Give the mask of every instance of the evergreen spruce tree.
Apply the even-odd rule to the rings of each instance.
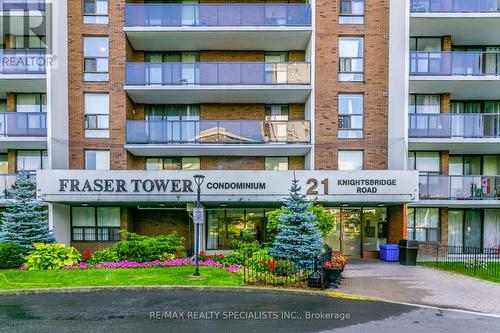
[[[282,208],[285,213],[279,217],[279,231],[273,243],[273,246],[269,249],[271,254],[276,258],[288,259],[294,262],[296,267],[302,269],[311,267],[315,256],[321,253],[322,248],[321,233],[318,227],[318,222],[316,217],[310,209],[311,203],[307,201],[305,195],[300,194],[301,189],[297,181],[294,176],[289,196],[285,201]]]
[[[18,244],[29,250],[33,248],[33,243],[51,243],[55,242],[53,235],[48,226],[47,211],[39,203],[34,200],[35,196],[35,188],[33,182],[31,181],[27,172],[22,171],[17,175],[15,185],[8,192],[12,197],[12,201],[2,214],[2,222],[0,234],[0,242],[5,243],[10,242]]]

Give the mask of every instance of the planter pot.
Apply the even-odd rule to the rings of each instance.
[[[338,284],[340,284],[342,269],[338,268],[324,268],[325,270],[328,283],[328,288],[332,288],[336,289]]]

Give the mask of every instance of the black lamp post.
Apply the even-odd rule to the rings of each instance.
[[[199,276],[199,227],[199,223],[195,223],[194,225],[195,241],[195,271],[194,276]],[[197,185],[197,196],[196,207],[199,208],[201,207],[200,197],[201,195],[201,186],[204,181],[205,176],[197,174],[197,175],[192,176],[194,177],[195,184]]]

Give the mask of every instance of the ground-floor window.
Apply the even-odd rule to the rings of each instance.
[[[71,214],[72,241],[115,241],[119,240],[120,220],[120,207],[72,207]]]
[[[407,217],[407,238],[411,240],[416,240],[424,242],[439,242],[440,213],[439,208],[408,208]]]
[[[231,241],[238,238],[240,234],[240,231],[244,229],[252,233],[259,242],[263,242],[265,239],[265,211],[262,209],[229,209],[225,210],[209,210],[207,213],[207,250],[222,250],[231,249]]]
[[[500,209],[484,209],[484,211],[477,209],[450,209],[448,212],[448,246],[487,248],[495,248],[500,246]]]

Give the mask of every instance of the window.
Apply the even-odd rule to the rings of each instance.
[[[120,207],[72,207],[71,212],[72,240],[75,241],[117,241],[121,238],[119,236],[120,224]]]
[[[482,175],[482,160],[481,156],[467,155],[451,155],[449,158],[449,175]]]
[[[19,171],[23,170],[31,173],[37,170],[42,169],[46,169],[48,161],[47,152],[46,150],[18,150],[16,158],[16,170]]]
[[[265,160],[265,170],[280,171],[284,171],[288,170],[288,157],[266,157]]]
[[[339,81],[363,81],[364,76],[363,71],[364,66],[363,62],[364,52],[364,41],[363,37],[339,37]]]
[[[110,170],[110,152],[105,150],[85,150],[85,170]]]
[[[103,94],[87,93],[84,94],[85,124],[85,138],[109,138],[109,94]]]
[[[409,158],[408,163],[408,168],[411,170],[417,170],[422,173],[440,174],[440,152],[431,152],[423,151],[425,152],[414,151],[410,151],[408,157]]]
[[[440,52],[442,48],[442,43],[441,38],[437,37],[411,37],[410,40],[410,51],[433,52]]]
[[[8,174],[8,155],[5,153],[1,154],[0,155],[0,174]]]
[[[411,240],[416,240],[424,242],[439,242],[439,227],[440,213],[439,208],[408,208],[407,219],[407,238]]]
[[[108,0],[84,0],[84,17],[83,15],[84,24],[108,24]]]
[[[409,113],[426,114],[436,114],[440,113],[441,107],[441,99],[440,95],[415,95],[413,94],[409,96]]]
[[[338,152],[338,170],[346,171],[361,170],[363,169],[363,151],[347,150],[341,151]]]
[[[363,138],[363,114],[364,104],[363,100],[364,98],[362,94],[339,94],[338,98],[339,116],[339,129],[338,134],[339,138]]]
[[[147,157],[146,160],[146,170],[200,170],[200,158],[198,157],[151,157]]]
[[[40,112],[47,112],[46,105],[47,103],[46,98],[46,94],[16,94],[16,112],[33,112],[31,113]]]
[[[268,121],[288,121],[289,117],[289,106],[287,105],[266,105],[266,109],[265,120]]]
[[[84,81],[109,81],[108,64],[108,37],[84,37]]]
[[[340,9],[339,24],[364,24],[364,0],[341,0],[340,5]]]
[[[13,40],[13,46],[11,42],[11,45],[16,49],[43,49],[47,48],[46,41],[46,37],[44,36],[11,36]]]

